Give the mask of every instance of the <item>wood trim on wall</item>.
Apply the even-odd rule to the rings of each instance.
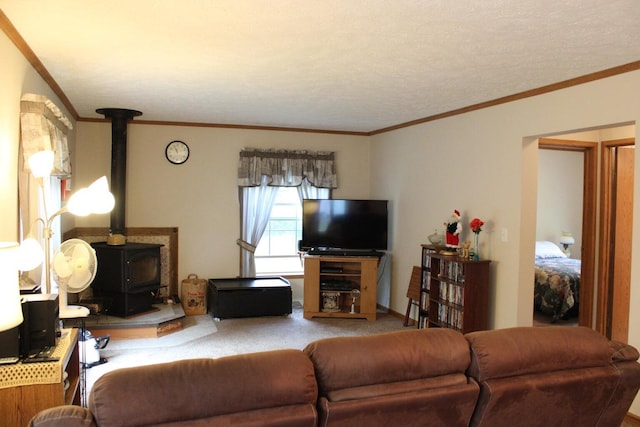
[[[169,271],[168,296],[179,295],[178,288],[178,227],[127,227],[125,230],[125,236],[165,236],[169,238]],[[72,238],[82,238],[82,236],[103,236],[105,241],[109,234],[109,227],[76,227],[63,233],[63,241]]]

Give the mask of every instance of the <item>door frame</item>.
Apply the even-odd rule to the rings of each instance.
[[[553,138],[538,138],[538,149],[543,149],[565,151],[582,152],[584,156],[582,223],[581,237],[582,241],[581,254],[581,277],[578,324],[592,329],[593,319],[593,310],[595,274],[596,225],[597,209],[597,177],[598,143],[589,141],[578,141]]]
[[[613,240],[612,219],[614,212],[611,199],[613,195],[612,190],[613,181],[612,172],[614,168],[615,157],[612,153],[612,149],[625,146],[635,145],[635,138],[625,138],[601,142],[601,202],[599,245],[600,251],[598,266],[598,284],[597,295],[598,299],[596,321],[596,330],[605,336],[611,337],[611,327],[610,320],[613,312],[612,301],[612,290],[610,285],[612,273],[612,265],[610,244]]]

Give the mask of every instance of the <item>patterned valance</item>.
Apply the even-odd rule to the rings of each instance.
[[[264,150],[248,148],[240,152],[238,172],[238,186],[243,187],[261,186],[263,176],[267,178],[268,186],[299,186],[305,177],[313,186],[320,188],[337,188],[337,180],[333,152],[317,152],[302,150]]]
[[[24,170],[29,171],[28,159],[31,155],[41,151],[50,150],[54,152],[54,164],[51,175],[60,177],[61,179],[71,177],[71,168],[67,138],[67,134],[73,127],[69,120],[54,103],[43,95],[25,94],[21,99],[21,113],[20,117],[21,133],[21,141],[23,152]]]

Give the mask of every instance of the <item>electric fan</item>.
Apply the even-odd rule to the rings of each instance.
[[[59,288],[59,318],[75,318],[86,317],[89,313],[89,309],[81,306],[69,306],[67,303],[67,292],[77,293],[82,291],[89,287],[95,276],[97,269],[97,260],[94,249],[85,241],[78,239],[69,239],[61,244],[55,253],[51,267],[55,275]]]

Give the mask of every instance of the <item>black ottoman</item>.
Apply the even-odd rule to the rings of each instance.
[[[292,293],[290,283],[282,277],[262,277],[258,278],[242,278],[208,279],[208,309],[212,316],[219,319],[230,318],[289,315],[292,311]]]

